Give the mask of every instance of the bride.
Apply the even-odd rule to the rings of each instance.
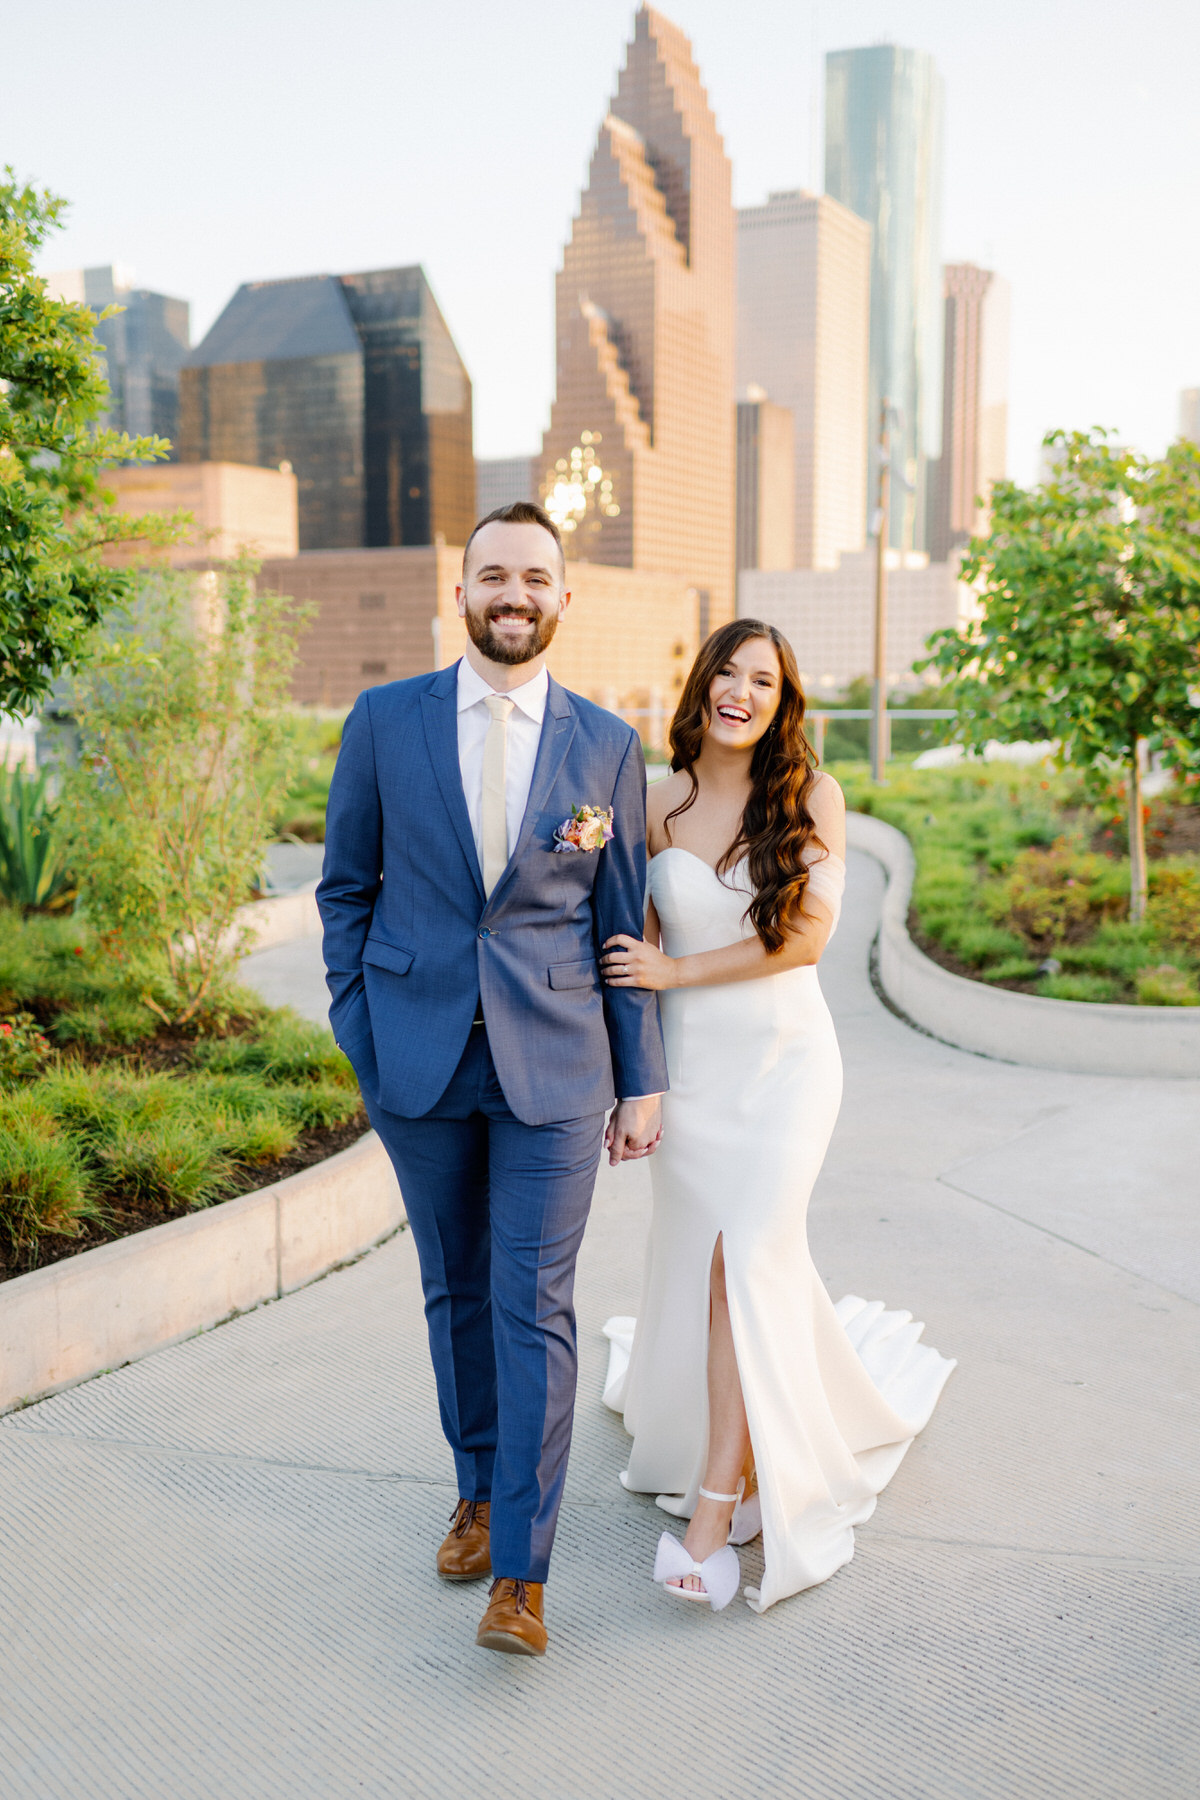
[[[867,1519],[955,1365],[920,1343],[921,1325],[852,1296],[832,1304],[806,1246],[806,1208],[840,1108],[842,1073],[834,1027],[818,983],[817,964],[837,924],[844,881],[845,809],[838,783],[816,769],[803,729],[805,702],[792,649],[776,628],[744,618],[717,630],[700,650],[671,727],[672,775],[651,789],[648,802],[649,897],[644,941],[620,935],[604,944],[601,967],[609,985],[659,989],[670,1080],[661,1146],[651,1160],[653,1211],[640,1314],[605,1326],[613,1346],[604,1401],[622,1414],[633,1443],[624,1484],[689,1522],[682,1542],[664,1532],[654,1575],[674,1597],[725,1606],[741,1585],[736,1546],[763,1532],[763,1585],[745,1593],[755,1611],[826,1579],[853,1556],[855,1526]]]

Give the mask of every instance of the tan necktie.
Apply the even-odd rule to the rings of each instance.
[[[484,747],[482,776],[481,829],[483,876],[485,896],[490,896],[509,860],[506,793],[506,776],[508,720],[514,705],[512,699],[489,693],[485,701],[491,717]]]

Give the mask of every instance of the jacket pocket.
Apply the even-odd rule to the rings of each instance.
[[[598,967],[594,960],[588,960],[550,965],[548,969],[549,984],[552,988],[561,989],[592,987],[598,985]]]
[[[362,955],[363,963],[383,968],[399,975],[407,974],[414,959],[414,953],[389,943],[385,940],[374,936],[368,936]]]

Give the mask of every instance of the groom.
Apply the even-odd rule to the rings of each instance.
[[[364,691],[347,720],[329,800],[324,876],[318,890],[334,1033],[358,1075],[371,1119],[395,1166],[419,1258],[443,1430],[454,1454],[459,1498],[436,1567],[446,1580],[494,1579],[476,1642],[487,1648],[537,1656],[546,1650],[543,1593],[569,1452],[577,1361],[572,1281],[603,1141],[613,1162],[654,1149],[667,1077],[655,993],[602,986],[597,947],[619,931],[641,937],[645,875],[645,777],[639,739],[621,720],[563,689],[547,672],[546,651],[569,603],[560,533],[541,507],[517,502],[485,517],[468,540],[457,601],[469,635],[464,658],[445,671]],[[611,836],[572,816],[582,807],[611,811]]]

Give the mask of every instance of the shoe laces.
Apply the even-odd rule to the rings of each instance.
[[[524,1579],[519,1579],[498,1577],[493,1583],[489,1591],[489,1602],[493,1599],[499,1589],[507,1584],[512,1590],[512,1597],[516,1612],[519,1614],[525,1610],[528,1602],[527,1584]]]
[[[454,1527],[454,1535],[459,1538],[463,1538],[475,1523],[481,1508],[486,1502],[460,1500],[449,1517]]]

